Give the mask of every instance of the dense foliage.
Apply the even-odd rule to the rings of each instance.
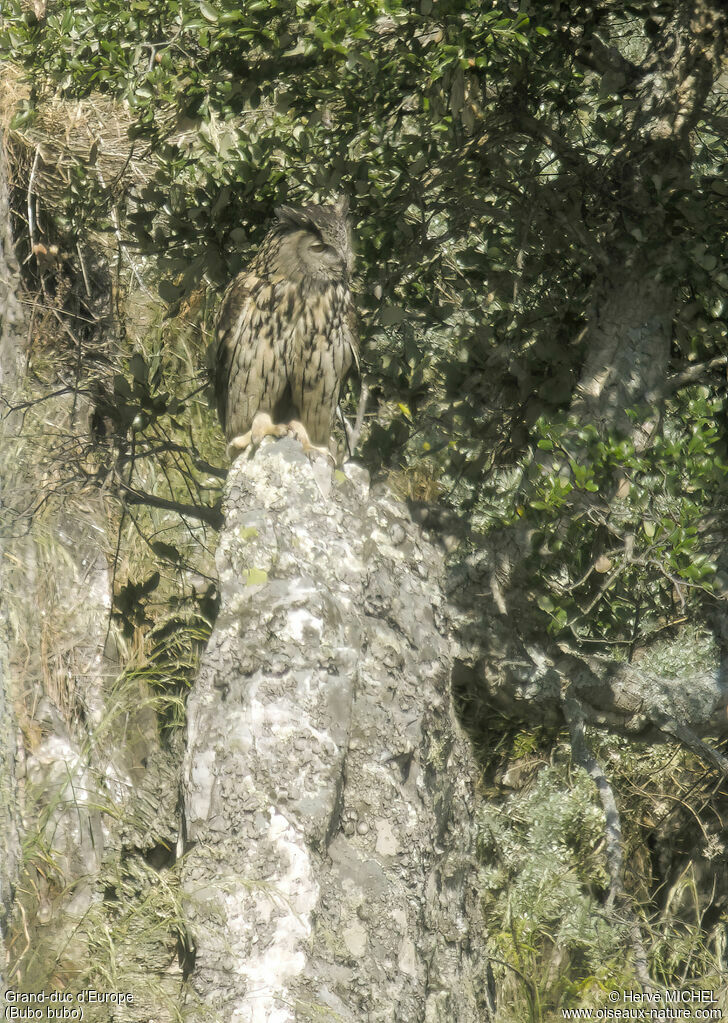
[[[673,5],[656,3],[555,5],[546,13],[470,3],[354,3],[257,3],[106,0],[102,3],[55,3],[40,21],[30,14],[5,20],[2,43],[33,70],[33,92],[15,123],[31,122],[43,96],[108,93],[130,104],[135,150],[151,156],[155,170],[144,184],[124,192],[100,186],[92,164],[78,168],[57,222],[74,237],[98,226],[121,227],[136,251],[156,260],[159,295],[177,308],[202,286],[217,290],[245,261],[279,200],[304,201],[344,189],[351,197],[357,228],[365,375],[372,389],[370,425],[362,455],[371,465],[405,472],[404,486],[417,496],[437,494],[472,513],[479,527],[524,516],[541,530],[535,550],[547,556],[539,600],[554,630],[625,645],[671,620],[673,587],[709,586],[715,570],[699,526],[726,474],[722,400],[717,366],[693,390],[667,398],[664,437],[637,457],[626,439],[589,427],[546,468],[538,449],[555,450],[574,426],[565,418],[583,362],[590,311],[610,265],[670,280],[676,294],[673,367],[725,355],[725,229],[728,195],[725,179],[724,92],[709,95],[686,150],[677,161],[647,137],[648,117],[638,106],[652,46]],[[619,479],[630,480],[628,506],[610,523],[608,510],[564,529],[561,515],[574,516],[573,491],[602,492],[607,510]],[[622,548],[627,530],[635,537],[632,557],[599,597],[604,580],[588,572],[605,528]],[[137,413],[177,413],[176,405],[133,402],[122,383],[114,396],[130,427]],[[129,385],[140,386],[138,364]]]

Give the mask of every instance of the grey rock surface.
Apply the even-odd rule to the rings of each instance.
[[[384,1023],[485,1023],[488,1017],[473,825],[475,766],[452,709],[450,691],[451,650],[442,584],[442,553],[425,541],[403,506],[386,493],[371,493],[365,471],[350,463],[342,472],[308,461],[295,440],[265,441],[253,459],[237,459],[227,481],[226,522],[217,556],[223,604],[188,705],[188,742],[183,771],[183,807],[186,831],[183,882],[189,928],[197,948],[187,1018],[217,1018],[234,1023],[284,1023],[313,1019]]]
[[[0,986],[36,991],[61,986],[96,966],[111,914],[104,914],[104,893],[121,889],[132,868],[140,875],[147,851],[176,845],[180,755],[161,750],[150,690],[141,678],[134,689],[116,684],[122,668],[110,622],[112,595],[108,527],[114,518],[104,490],[81,485],[82,475],[77,473],[78,451],[88,451],[88,399],[60,379],[56,388],[50,375],[47,394],[28,369],[43,334],[26,310],[49,301],[45,292],[32,299],[14,251],[4,149],[0,144],[0,486],[0,968]],[[181,978],[175,942],[156,925],[124,946],[116,936],[107,943],[117,973],[135,993],[137,1005],[116,1018],[135,1023],[152,1018],[137,962],[148,972],[164,953],[154,993],[169,979],[169,1001],[178,999]],[[111,333],[110,318],[99,313],[99,352]],[[109,1020],[107,1005],[97,1017],[88,1006],[84,1018]],[[96,297],[99,310],[111,308],[102,289]],[[155,1006],[154,1015],[161,1023],[172,1017]],[[165,872],[148,868],[157,885]]]

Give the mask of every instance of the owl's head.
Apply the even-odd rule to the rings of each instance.
[[[275,210],[278,220],[275,230],[278,240],[278,244],[275,259],[277,272],[291,281],[307,278],[322,282],[337,281],[347,282],[353,268],[354,258],[350,221],[348,214],[348,200],[344,196],[333,206],[312,205],[303,207],[281,206]]]

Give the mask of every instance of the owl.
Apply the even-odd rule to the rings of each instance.
[[[226,435],[228,455],[233,458],[268,435],[279,436],[289,433],[298,437],[307,453],[317,449],[329,452],[332,427],[342,383],[358,358],[358,339],[349,281],[354,262],[347,200],[343,198],[333,206],[277,207],[276,220],[249,266],[232,281],[225,293],[216,323],[217,358],[216,393],[218,412]]]

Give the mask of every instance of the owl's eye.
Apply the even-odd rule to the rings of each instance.
[[[313,242],[310,247],[312,251],[318,252],[322,252],[328,247],[325,243],[321,242]]]

